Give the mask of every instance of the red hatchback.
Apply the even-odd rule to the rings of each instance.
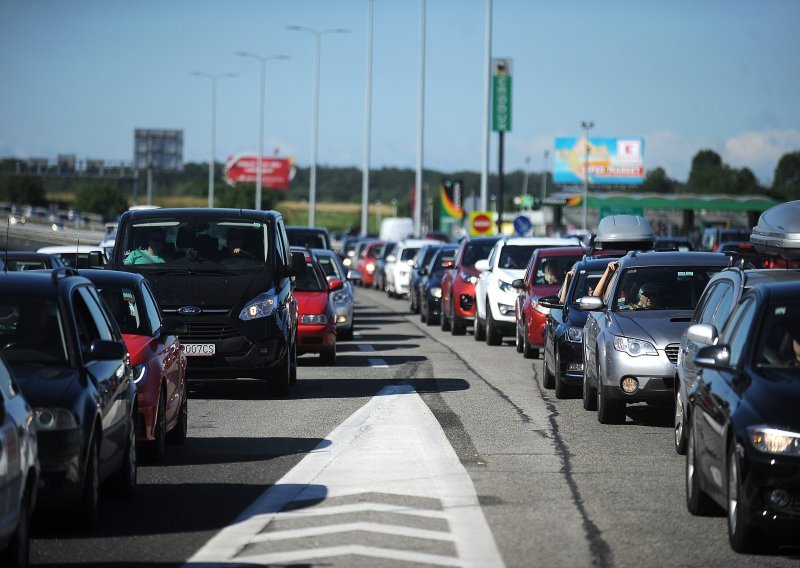
[[[384,241],[375,240],[368,243],[361,249],[358,259],[356,261],[356,269],[361,275],[360,286],[371,287],[373,286],[377,259],[379,258],[385,245]]]
[[[538,358],[540,348],[544,348],[544,327],[549,310],[538,303],[540,297],[556,294],[562,285],[567,271],[585,255],[589,253],[589,249],[579,246],[538,248],[530,259],[523,278],[514,281],[511,285],[520,290],[515,304],[516,320],[516,343],[517,351],[523,353],[525,358]]]
[[[188,429],[188,391],[186,379],[187,360],[177,334],[185,330],[185,324],[176,319],[168,318],[162,319],[161,311],[146,279],[140,274],[106,270],[80,270],[80,274],[93,282],[108,305],[118,324],[135,370],[135,380],[137,387],[138,420],[136,426],[136,441],[152,459],[159,460],[165,454],[166,443],[181,444],[185,441]]]
[[[454,259],[454,266],[446,271],[442,279],[441,287],[442,291],[440,325],[443,331],[450,330],[453,335],[464,335],[467,325],[472,325],[475,318],[475,287],[480,273],[474,267],[475,263],[479,260],[488,258],[490,251],[500,237],[481,237],[463,240],[460,244]]]
[[[319,353],[321,362],[326,365],[335,365],[336,359],[336,324],[337,318],[330,294],[343,288],[343,281],[337,278],[327,279],[318,263],[311,255],[308,250],[292,248],[293,252],[299,249],[305,254],[306,269],[304,277],[297,277],[295,284],[295,295],[297,302],[298,315],[297,338],[297,351],[298,355],[306,353]]]

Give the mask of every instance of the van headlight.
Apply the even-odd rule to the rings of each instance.
[[[800,433],[784,430],[763,425],[757,425],[747,428],[749,439],[753,447],[762,452],[774,454],[800,456]]]
[[[249,302],[240,312],[239,316],[241,320],[246,321],[267,317],[273,315],[276,307],[276,299],[274,294],[270,293],[266,293],[258,296]]]

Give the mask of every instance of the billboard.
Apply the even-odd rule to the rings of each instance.
[[[644,143],[643,138],[610,138],[588,137],[588,182],[595,185],[642,184],[644,180],[644,167],[643,163]],[[554,164],[553,179],[556,184],[582,184],[584,180],[584,173],[586,161],[586,139],[573,137],[555,138]]]
[[[147,129],[135,129],[134,138],[134,168],[140,170],[150,169],[160,171],[180,172],[183,168],[183,130]]]
[[[283,190],[287,190],[295,174],[294,158],[263,157],[261,162],[262,174],[261,179],[263,188]],[[239,154],[235,156],[228,156],[225,167],[225,177],[228,184],[234,185],[238,183],[255,183],[257,178],[258,158],[256,154]]]

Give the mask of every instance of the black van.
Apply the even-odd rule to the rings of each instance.
[[[184,320],[188,331],[180,336],[188,359],[188,379],[215,379],[245,377],[266,379],[274,394],[287,394],[296,377],[296,348],[297,308],[292,277],[302,274],[305,268],[304,256],[291,254],[282,216],[279,212],[230,209],[183,208],[128,211],[122,215],[109,264],[109,269],[140,273],[147,278],[165,315]]]

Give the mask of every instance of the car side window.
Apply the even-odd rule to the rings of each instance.
[[[72,302],[74,311],[76,324],[78,331],[78,338],[82,352],[87,352],[92,342],[100,338],[100,333],[97,328],[94,318],[83,294],[84,289],[78,289],[73,294]]]
[[[723,343],[729,344],[730,356],[729,362],[731,366],[738,366],[739,363],[746,354],[747,348],[747,343],[754,320],[757,316],[756,303],[753,298],[748,298],[740,305],[734,314],[723,332]]]
[[[285,231],[285,227],[282,222],[276,223],[275,248],[277,256],[277,262],[282,266],[286,266],[290,265],[290,254],[288,251],[287,244],[289,241]]]
[[[4,362],[0,362],[0,393],[3,399],[7,400],[14,397],[16,393],[15,392],[11,378],[10,372],[7,366]]]
[[[732,309],[734,290],[732,286],[726,283],[724,286],[720,285],[722,289],[722,293],[717,306],[708,322],[719,329],[723,327]]]
[[[162,320],[160,310],[158,304],[149,288],[146,284],[143,288],[143,300],[150,324],[152,328],[148,331],[152,334],[162,326]]]
[[[80,287],[78,292],[84,300],[94,324],[97,334],[96,338],[99,339],[112,341],[122,339],[115,331],[116,323],[102,306],[102,304],[95,290],[92,290],[87,287]]]

